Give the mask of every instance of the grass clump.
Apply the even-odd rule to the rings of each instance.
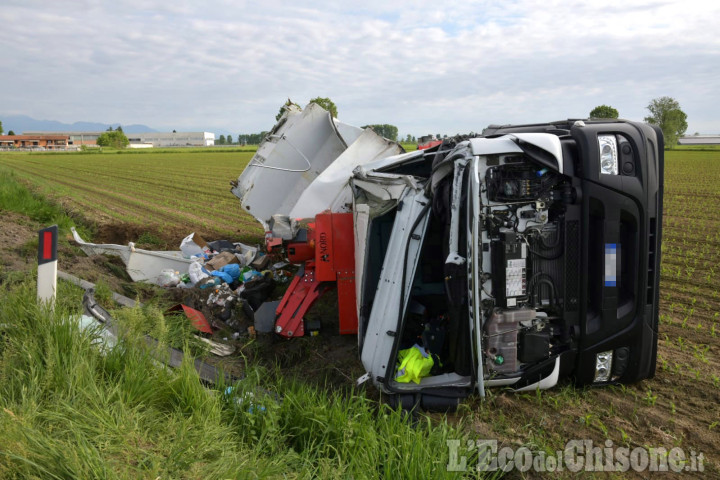
[[[73,221],[65,212],[61,207],[41,196],[35,194],[19,182],[17,176],[13,173],[5,169],[0,169],[0,210],[6,210],[22,214],[27,216],[33,220],[45,225],[57,224],[61,231],[68,232],[70,228],[75,225]]]
[[[175,330],[159,311],[139,308],[114,312],[118,326],[126,333],[113,349],[98,349],[98,329],[81,329],[72,317],[80,313],[82,290],[61,282],[54,311],[37,305],[32,280],[6,282],[0,290],[0,323],[7,324],[0,335],[0,431],[4,432],[0,452],[0,478],[348,478],[446,478],[454,474],[446,471],[448,438],[466,440],[456,427],[422,418],[413,426],[403,415],[352,391],[327,393],[295,381],[281,380],[270,386],[272,375],[259,368],[251,368],[247,377],[226,394],[226,384],[208,390],[199,381],[189,354],[181,368],[173,371],[160,365],[139,336],[147,331],[170,343],[186,339],[184,332],[175,341],[168,332]]]

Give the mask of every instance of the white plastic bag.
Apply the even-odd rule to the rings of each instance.
[[[203,248],[194,241],[195,233],[193,232],[182,240],[180,248],[184,257],[189,258],[193,256],[202,256],[203,253],[205,253],[205,249]]]
[[[191,284],[194,285],[204,279],[210,276],[202,271],[202,265],[198,262],[194,262],[189,265],[188,273],[190,280]]]
[[[174,287],[178,285],[181,281],[180,276],[178,272],[172,269],[163,269],[157,279],[157,284],[164,287]]]

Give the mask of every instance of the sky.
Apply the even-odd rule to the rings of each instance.
[[[288,98],[303,106],[313,97],[330,97],[337,106],[340,121],[358,126],[380,123],[396,124],[401,135],[476,133],[489,124],[528,123],[587,117],[592,108],[604,104],[617,108],[622,119],[643,120],[650,100],[662,96],[674,97],[688,116],[688,133],[720,133],[720,1],[609,0],[581,2],[548,0],[460,1],[275,1],[127,1],[3,0],[0,9],[0,115],[23,114],[38,119],[147,125],[161,131],[207,131],[227,134],[252,133],[271,129],[279,108]]]

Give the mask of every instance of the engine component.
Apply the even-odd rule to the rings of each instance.
[[[521,363],[532,363],[537,362],[549,357],[550,347],[550,333],[547,331],[539,331],[534,328],[529,330],[523,330],[520,334],[520,338],[518,350],[518,358]]]
[[[506,164],[500,167],[488,169],[486,181],[488,188],[488,196],[490,200],[499,202],[508,201],[534,200],[539,196],[542,186],[543,180],[537,169],[525,164]]]
[[[507,231],[500,234],[500,239],[492,241],[491,250],[492,254],[493,288],[493,295],[500,306],[515,307],[519,300],[524,299],[527,294],[527,245],[513,232]]]
[[[536,313],[535,309],[522,308],[510,310],[495,309],[485,325],[485,333],[487,338],[485,355],[488,360],[485,362],[491,372],[502,374],[511,374],[517,372],[519,368],[518,359],[518,333],[522,327],[520,322],[526,322],[536,318]]]

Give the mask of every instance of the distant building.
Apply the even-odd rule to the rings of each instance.
[[[28,132],[23,132],[23,135],[63,135],[69,137],[69,141],[68,144],[72,146],[91,145],[96,145],[97,138],[104,132],[74,132],[70,131],[66,132],[58,132],[36,131],[30,131]]]
[[[31,149],[54,150],[66,150],[69,144],[69,136],[61,134],[54,133],[52,134],[39,134],[7,135],[0,135],[0,148],[5,149]]]
[[[150,145],[154,147],[173,147],[196,146],[214,146],[215,137],[214,133],[208,132],[177,132],[165,133],[153,132],[151,133],[125,133],[130,143],[130,148],[134,145]],[[97,139],[103,132],[24,132],[24,134],[39,135],[64,135],[69,137],[69,145],[75,146],[86,145],[96,145]]]
[[[183,132],[161,133],[153,132],[155,133],[140,133],[126,134],[131,146],[134,144],[152,144],[153,147],[172,147],[195,146],[214,146],[215,138],[214,133],[208,132]]]
[[[720,135],[694,135],[692,136],[687,136],[679,138],[678,143],[681,145],[720,145]]]

